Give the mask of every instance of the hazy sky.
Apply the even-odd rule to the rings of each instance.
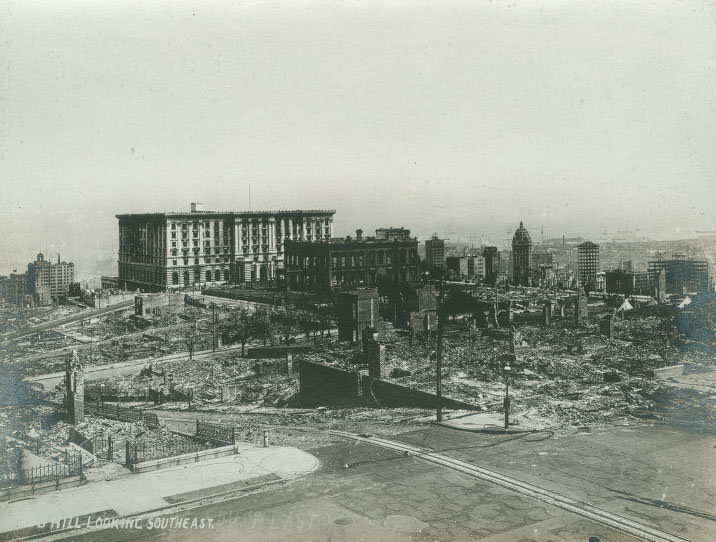
[[[247,209],[250,182],[253,209],[335,208],[337,234],[384,225],[405,225],[423,239],[434,231],[451,238],[499,241],[522,220],[533,233],[598,235],[636,227],[649,236],[674,237],[716,227],[716,9],[712,0],[672,2],[636,1],[304,2],[71,1],[33,2],[4,0],[0,6],[0,270],[22,269],[41,247],[90,269],[95,258],[115,258],[117,240],[116,213],[188,209],[189,201],[201,200],[207,209]]]

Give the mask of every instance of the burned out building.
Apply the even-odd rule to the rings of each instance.
[[[390,238],[364,237],[362,230],[356,230],[356,237],[337,238],[323,241],[310,241],[288,240],[285,245],[285,272],[288,289],[295,290],[324,291],[334,289],[347,289],[361,286],[375,287],[385,280],[397,283],[416,280],[418,270],[417,239],[410,237],[410,231],[403,228],[401,233]]]
[[[351,291],[342,292],[338,295],[337,308],[338,332],[339,340],[355,342],[361,340],[365,328],[376,328],[379,315],[379,301],[377,289],[364,288]]]
[[[710,289],[709,278],[709,266],[707,260],[692,260],[682,256],[677,256],[670,260],[666,260],[650,261],[648,265],[648,273],[652,280],[657,280],[662,271],[665,275],[665,281],[666,293],[680,294],[693,292],[702,293],[707,293]]]
[[[636,295],[654,295],[655,282],[648,273],[639,273],[629,272],[622,270],[605,271],[606,292],[612,294],[619,294],[627,296]]]
[[[485,278],[490,282],[494,282],[500,271],[500,254],[496,246],[486,246],[483,251],[484,265],[484,270]]]
[[[285,243],[290,240],[310,241],[331,239],[334,210],[252,211],[227,212],[203,211],[200,203],[192,203],[190,212],[116,215],[119,221],[119,284],[121,288],[155,291],[226,282],[246,282],[274,280],[284,264]]]
[[[26,273],[12,273],[8,276],[4,276],[0,277],[0,300],[5,303],[19,307],[23,307],[34,306],[34,298],[29,291],[28,282],[28,277]]]
[[[600,255],[599,245],[589,241],[578,244],[577,250],[578,256],[578,275],[579,285],[586,288],[588,286],[592,289],[596,288],[597,274],[600,269],[599,255]]]

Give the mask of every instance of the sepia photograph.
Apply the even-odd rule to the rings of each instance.
[[[319,542],[708,542],[716,540],[716,2],[702,0],[3,0],[0,11],[0,541]]]

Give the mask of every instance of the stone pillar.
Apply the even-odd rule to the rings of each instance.
[[[576,300],[575,301],[575,323],[578,325],[582,325],[587,323],[588,317],[588,304],[587,297],[581,287],[578,291]]]
[[[368,340],[363,346],[365,358],[368,366],[369,376],[376,379],[383,379],[387,377],[387,368],[385,346],[380,344],[374,340]]]
[[[76,425],[82,422],[84,418],[84,378],[83,369],[76,350],[67,356],[66,363],[66,369],[65,382],[66,386],[65,399],[65,404],[68,414],[69,424]]]
[[[268,243],[268,247],[270,252],[276,251],[275,228],[275,218],[269,218],[267,231],[269,236]]]
[[[551,327],[552,323],[552,302],[549,300],[544,303],[543,309],[543,323],[545,327]]]

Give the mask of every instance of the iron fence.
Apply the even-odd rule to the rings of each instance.
[[[177,441],[150,443],[141,443],[126,441],[125,446],[125,462],[127,466],[130,466],[147,461],[166,458],[201,451],[209,448],[197,442],[189,441]]]
[[[64,463],[54,463],[22,468],[15,470],[10,470],[0,475],[0,487],[6,488],[16,486],[33,484],[75,476],[83,475],[83,467],[81,454],[70,454],[66,454]]]
[[[235,444],[235,427],[217,423],[203,422],[196,419],[196,437],[214,442],[229,444]]]

